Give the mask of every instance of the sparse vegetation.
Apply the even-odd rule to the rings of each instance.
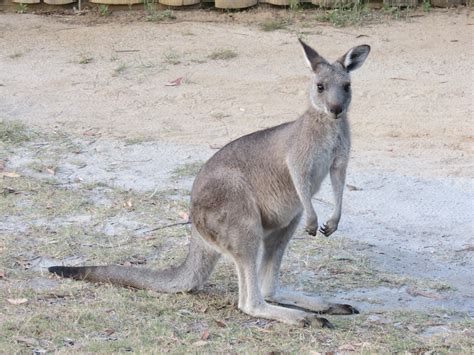
[[[430,12],[431,10],[431,4],[430,0],[423,0],[422,5],[423,11],[426,12]]]
[[[213,51],[208,57],[213,60],[228,60],[234,58],[238,56],[238,53],[235,51],[231,49],[217,49]]]
[[[286,29],[287,28],[289,24],[288,20],[280,19],[276,19],[272,20],[269,20],[265,22],[260,25],[261,30],[268,32],[273,31]]]
[[[109,6],[105,4],[100,4],[98,7],[99,15],[103,17],[108,16],[110,15]]]
[[[18,3],[16,7],[16,12],[20,14],[23,14],[27,12],[28,10],[28,5],[23,3]]]
[[[168,20],[172,20],[176,19],[176,17],[171,9],[167,9],[162,11],[158,11],[156,5],[156,1],[154,0],[144,0],[144,8],[147,15],[146,19],[148,20],[146,21],[156,22]]]
[[[114,73],[113,76],[117,76],[125,73],[129,66],[125,63],[121,63],[114,69]]]
[[[16,145],[28,141],[33,137],[34,133],[27,129],[25,125],[18,121],[0,120],[0,144],[7,144]]]
[[[197,175],[197,174],[204,163],[205,162],[199,161],[183,164],[178,167],[172,172],[171,177],[174,179],[179,179],[192,177]]]
[[[79,64],[83,65],[91,63],[93,61],[93,57],[82,55],[80,59],[79,60]]]
[[[330,22],[333,26],[337,27],[341,27],[357,25],[361,25],[362,23],[370,21],[372,18],[372,14],[371,12],[362,1],[359,0],[354,3],[347,2],[343,2],[339,5],[337,5],[334,9],[330,10],[318,15],[317,20],[324,22]]]
[[[164,62],[167,64],[176,65],[180,64],[181,62],[181,57],[179,53],[177,51],[173,50],[167,50],[163,55]]]
[[[289,7],[290,11],[297,11],[300,7],[300,5],[299,0],[289,0]]]
[[[17,52],[10,54],[8,57],[11,59],[15,59],[19,58],[23,56],[23,53],[21,52]]]

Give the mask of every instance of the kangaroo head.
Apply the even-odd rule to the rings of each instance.
[[[318,111],[322,112],[335,119],[341,117],[347,110],[351,101],[351,95],[350,72],[360,67],[364,62],[370,51],[370,45],[362,45],[354,47],[332,64],[328,62],[315,51],[315,50],[299,39],[300,43],[302,44],[307,61],[314,74],[311,85],[310,96],[311,105]]]

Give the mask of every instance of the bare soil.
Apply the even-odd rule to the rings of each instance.
[[[473,124],[473,19],[470,9],[436,11],[400,21],[367,24],[361,27],[335,28],[301,15],[285,30],[263,32],[258,25],[276,15],[271,8],[247,13],[177,12],[177,20],[158,23],[146,22],[139,16],[115,13],[105,19],[94,16],[47,16],[0,14],[0,119],[5,128],[12,122],[22,122],[26,127],[13,128],[26,134],[25,138],[0,143],[0,202],[0,249],[3,253],[0,275],[4,327],[0,331],[17,340],[6,344],[12,352],[27,348],[55,350],[68,348],[67,341],[74,333],[74,350],[149,350],[158,343],[171,350],[184,351],[189,346],[210,350],[247,351],[251,349],[228,337],[237,331],[227,323],[264,329],[238,336],[253,337],[251,345],[261,350],[383,351],[419,349],[472,350],[474,299]],[[331,61],[356,44],[368,43],[373,47],[367,63],[353,75],[353,100],[350,116],[353,133],[353,150],[340,230],[329,240],[305,236],[300,228],[283,269],[284,279],[299,288],[356,305],[366,314],[338,324],[348,338],[337,332],[313,338],[315,331],[298,333],[300,342],[286,333],[285,327],[262,321],[254,323],[235,309],[236,286],[231,263],[221,265],[205,291],[208,296],[180,296],[173,307],[173,296],[154,296],[163,316],[163,334],[150,345],[114,323],[118,338],[110,346],[110,336],[92,332],[93,317],[73,308],[71,320],[92,317],[82,332],[68,328],[55,338],[41,319],[43,313],[54,313],[52,324],[60,321],[59,308],[66,301],[70,308],[76,302],[101,302],[101,292],[112,296],[116,289],[109,286],[77,286],[64,280],[67,293],[62,292],[61,283],[43,272],[51,264],[105,263],[146,264],[157,267],[178,261],[185,255],[188,231],[184,225],[151,232],[154,227],[183,220],[192,179],[200,164],[227,142],[247,133],[294,119],[306,109],[309,72],[296,39],[300,35]],[[121,291],[118,296],[126,305],[120,314],[118,304],[98,306],[97,313],[110,306],[131,323],[146,317],[149,296]],[[313,200],[322,220],[330,213],[332,199],[328,184]],[[276,348],[258,336],[271,331]],[[213,317],[226,318],[226,325],[209,325]],[[134,301],[138,308],[135,320],[127,318]],[[145,322],[140,329],[146,334],[156,326]],[[25,319],[35,320],[34,328],[21,326]],[[7,300],[29,299],[27,304],[15,305]],[[202,307],[210,307],[212,316],[199,313]],[[206,329],[219,335],[215,338],[203,335]],[[166,86],[182,76],[180,86]],[[215,53],[234,53],[216,60]],[[278,336],[288,340],[286,345],[278,343]]]

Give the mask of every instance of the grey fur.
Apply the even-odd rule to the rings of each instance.
[[[326,176],[330,175],[335,201],[334,213],[318,230],[327,237],[336,231],[341,216],[342,198],[350,147],[350,135],[347,112],[351,99],[349,71],[356,69],[364,62],[371,48],[366,45],[354,47],[331,65],[313,49],[300,40],[313,75],[310,92],[310,107],[298,120],[247,135],[230,143],[220,150],[202,167],[195,180],[191,194],[192,233],[188,256],[182,265],[161,271],[115,266],[91,267],[53,267],[49,270],[63,276],[96,281],[102,281],[165,292],[193,291],[201,287],[211,273],[221,254],[226,254],[235,262],[239,281],[239,309],[250,315],[297,325],[307,325],[313,321],[322,326],[332,326],[323,318],[317,317],[314,312],[336,314],[358,313],[352,306],[328,303],[316,297],[282,289],[279,285],[279,269],[284,252],[303,214],[306,218],[305,229],[310,235],[316,235],[318,228],[318,218],[311,201]],[[266,300],[279,304],[269,304]]]

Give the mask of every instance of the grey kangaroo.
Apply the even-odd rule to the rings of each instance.
[[[237,270],[239,291],[238,308],[251,316],[275,320],[294,325],[305,326],[313,323],[325,327],[333,326],[318,314],[351,314],[359,312],[350,305],[327,302],[313,295],[290,291],[279,286],[279,271],[285,249],[305,212],[305,231],[314,237],[318,231],[327,237],[337,230],[341,214],[341,207],[350,147],[350,133],[347,112],[351,99],[350,72],[360,67],[371,51],[368,45],[356,46],[331,64],[300,39],[308,63],[312,71],[309,108],[299,119],[244,136],[226,145],[204,164],[194,182],[191,194],[192,233],[187,257],[181,265],[163,270],[153,270],[120,266],[50,267],[49,271],[64,277],[117,284],[162,292],[189,292],[199,289],[208,278],[222,254],[229,256],[234,262]],[[327,222],[318,227],[318,218],[311,201],[328,173],[331,180],[335,201],[334,211]]]

